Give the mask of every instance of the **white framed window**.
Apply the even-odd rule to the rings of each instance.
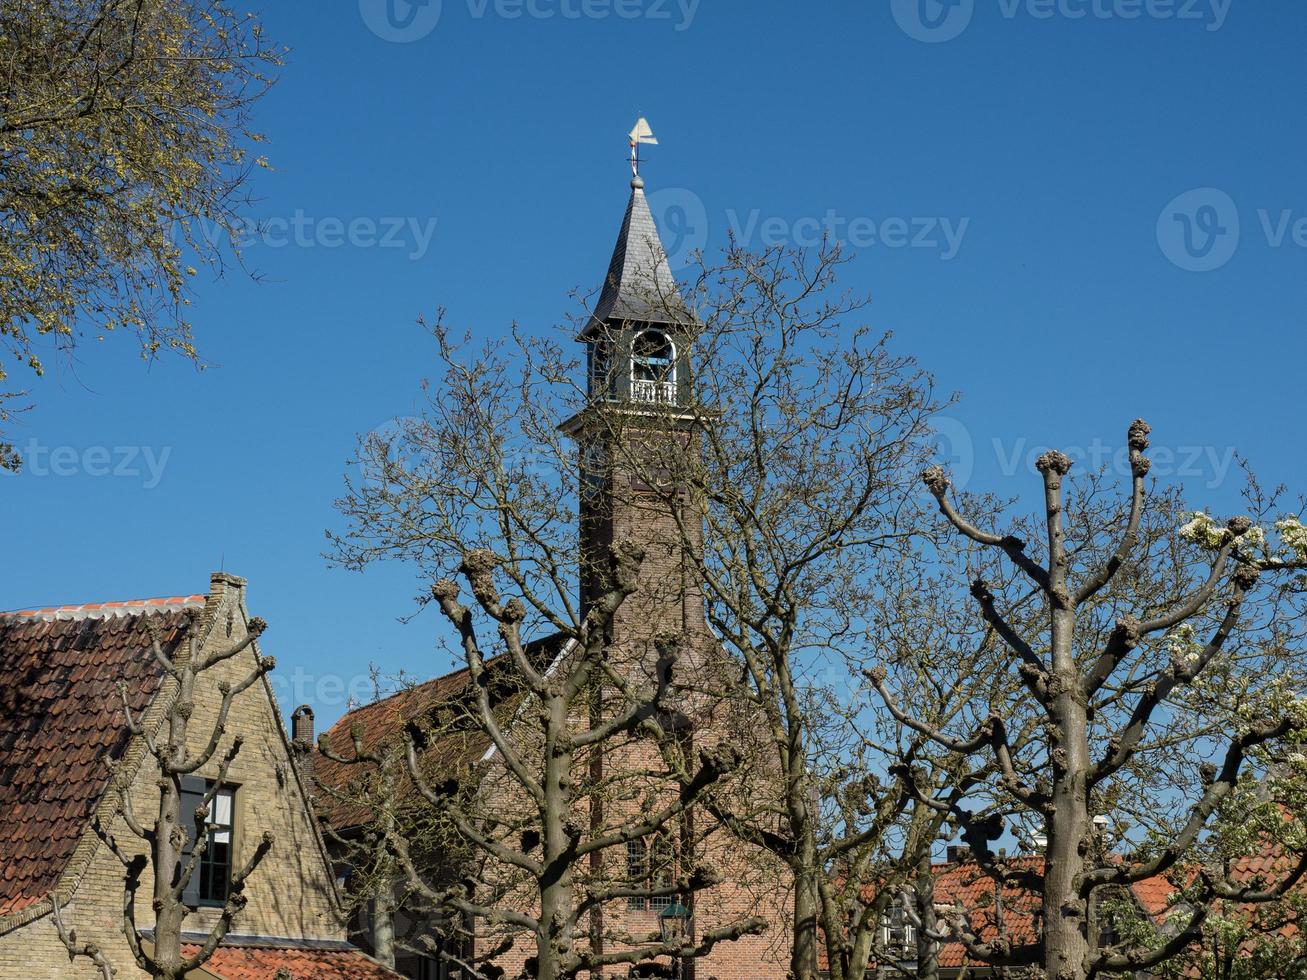
[[[886,913],[881,925],[881,941],[886,950],[893,955],[910,958],[916,955],[916,930],[909,920],[901,898],[895,900]]]
[[[638,839],[627,842],[627,877],[632,887],[652,889],[666,888],[674,879],[676,870],[676,856],[674,843],[670,834],[663,831],[646,840]],[[631,909],[661,911],[674,904],[677,896],[671,895],[653,896],[632,896],[628,903]]]
[[[235,787],[222,786],[213,794],[206,823],[207,840],[205,848],[185,890],[184,901],[190,906],[223,906],[226,901],[233,869],[235,828]],[[187,830],[188,842],[182,857],[183,867],[190,861],[194,846],[190,839],[194,832],[193,813],[214,784],[209,781],[189,776],[183,781],[179,816],[182,826]]]

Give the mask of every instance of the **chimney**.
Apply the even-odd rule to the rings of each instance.
[[[222,571],[212,572],[210,578],[210,588],[205,605],[204,616],[207,622],[215,623],[218,611],[226,594],[230,592],[234,594],[236,604],[227,606],[227,615],[223,624],[227,638],[231,637],[236,610],[240,609],[244,601],[244,591],[247,583],[244,578]]]
[[[969,859],[969,848],[964,845],[959,845],[951,844],[947,846],[947,861],[951,864],[961,864]]]
[[[292,746],[302,775],[311,782],[313,775],[313,750],[315,742],[314,725],[314,713],[309,705],[305,704],[296,708],[292,715]]]
[[[239,576],[221,571],[211,573],[210,581],[210,597],[219,597],[229,590],[242,593],[247,584],[247,580]]]

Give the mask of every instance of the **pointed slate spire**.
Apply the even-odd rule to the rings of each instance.
[[[688,310],[670,269],[667,256],[645,197],[643,179],[637,175],[631,182],[632,192],[600,297],[593,314],[596,323],[619,323],[623,321],[636,321],[648,323],[686,323],[689,319]]]

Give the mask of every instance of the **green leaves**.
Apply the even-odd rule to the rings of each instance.
[[[268,87],[267,69],[279,64],[279,53],[267,47],[251,14],[237,14],[214,0],[77,0],[56,4],[0,0],[0,189],[0,380],[12,362],[41,377],[49,351],[68,353],[89,329],[97,335],[120,329],[135,333],[147,358],[167,350],[198,360],[189,322],[182,315],[198,265],[221,269],[245,204],[246,145],[261,138],[250,129],[249,109]],[[0,467],[13,468],[12,452],[0,447]]]

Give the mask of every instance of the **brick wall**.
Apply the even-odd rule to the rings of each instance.
[[[682,899],[693,906],[695,935],[752,916],[762,916],[772,923],[765,933],[719,944],[696,963],[696,980],[779,980],[786,975],[790,946],[788,926],[790,897],[783,868],[771,856],[737,841],[723,831],[711,828],[707,814],[697,810],[691,817],[691,859],[711,866],[723,879],[721,884]],[[605,832],[629,825],[652,807],[666,802],[673,792],[670,782],[658,778],[657,752],[648,744],[631,742],[606,751],[604,783]],[[634,909],[626,898],[604,904],[602,921],[606,952],[632,948],[618,937],[656,937],[659,930],[658,912],[652,908]],[[533,806],[503,770],[488,774],[482,785],[487,811],[511,816]],[[619,845],[603,852],[601,867],[578,867],[578,875],[592,875],[611,885],[627,878],[625,846]],[[520,932],[512,949],[494,962],[515,977],[527,958],[535,954],[534,937]],[[531,888],[523,886],[515,897],[495,904],[525,911],[534,907]],[[483,879],[499,885],[511,879],[504,870],[490,866]],[[479,946],[490,950],[510,929],[498,929],[485,936]],[[578,799],[578,819],[588,820],[590,797]],[[588,944],[589,919],[578,922],[578,940]],[[627,977],[626,964],[607,968],[607,977]],[[678,852],[683,848],[683,827],[674,826]]]

